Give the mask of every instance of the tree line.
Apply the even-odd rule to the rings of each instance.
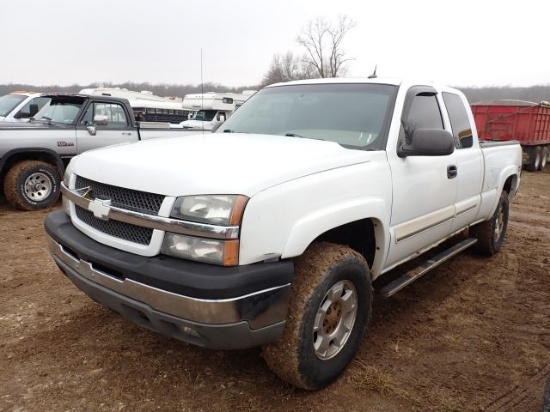
[[[80,85],[62,86],[53,85],[47,86],[39,86],[27,84],[8,84],[0,85],[0,96],[16,91],[31,91],[48,93],[67,94],[77,93],[84,88],[109,87],[119,87],[134,91],[141,91],[145,90],[153,92],[155,95],[167,97],[171,96],[183,98],[186,94],[206,92],[240,92],[244,90],[259,90],[263,85],[248,85],[240,87],[231,87],[216,83],[207,83],[201,85],[153,84],[145,82],[141,83],[130,82],[126,82],[121,84],[101,83]],[[550,85],[538,85],[529,87],[512,87],[508,86],[498,87],[458,87],[466,96],[471,103],[487,100],[502,99],[515,99],[535,102],[550,101]]]

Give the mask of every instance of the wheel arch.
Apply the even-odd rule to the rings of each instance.
[[[389,209],[381,199],[375,201],[359,202],[352,207],[339,207],[315,213],[296,222],[292,227],[281,258],[289,258],[302,255],[309,246],[316,242],[328,242],[348,246],[362,255],[366,260],[371,270],[371,275],[374,279],[379,273],[385,259],[389,242],[388,218],[387,214]],[[365,214],[368,210],[372,213]]]
[[[24,160],[39,160],[51,164],[56,167],[60,175],[63,176],[65,166],[62,158],[58,153],[51,149],[38,147],[36,148],[24,148],[9,150],[0,160],[0,171],[5,172],[15,165],[17,163]]]
[[[489,201],[491,205],[490,209],[487,209],[487,214],[484,220],[488,220],[492,216],[496,209],[498,205],[501,193],[506,192],[508,196],[510,202],[516,194],[519,187],[520,179],[516,166],[509,166],[502,171],[501,176],[499,183],[496,188],[491,191],[491,200]]]

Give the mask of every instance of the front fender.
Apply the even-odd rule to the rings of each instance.
[[[364,219],[371,219],[374,223],[376,250],[375,259],[372,268],[373,273],[377,273],[385,259],[389,243],[389,212],[392,208],[383,199],[371,198],[360,198],[329,205],[323,208],[315,210],[296,221],[291,229],[281,257],[288,258],[301,255],[313,241],[323,234],[335,228]]]

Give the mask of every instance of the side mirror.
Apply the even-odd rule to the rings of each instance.
[[[441,156],[453,154],[455,148],[453,136],[447,131],[440,129],[415,129],[410,137],[410,142],[403,144],[398,147],[397,153],[399,157],[416,156]]]
[[[107,126],[108,124],[108,117],[104,115],[95,115],[93,119],[94,124],[98,126]]]
[[[29,112],[24,111],[20,111],[16,113],[13,117],[16,119],[29,119],[35,115],[38,111],[38,105],[34,104],[30,104],[29,107]]]
[[[39,110],[38,104],[30,104],[29,108],[30,112],[30,117],[33,117]]]
[[[224,122],[225,122],[226,119],[225,114],[226,113],[218,113],[217,117],[217,121]]]

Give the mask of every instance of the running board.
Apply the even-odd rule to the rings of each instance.
[[[395,279],[380,289],[379,293],[382,297],[387,298],[392,296],[399,291],[431,270],[435,268],[457,254],[478,242],[476,238],[468,238],[446,250],[438,254],[417,267]]]

